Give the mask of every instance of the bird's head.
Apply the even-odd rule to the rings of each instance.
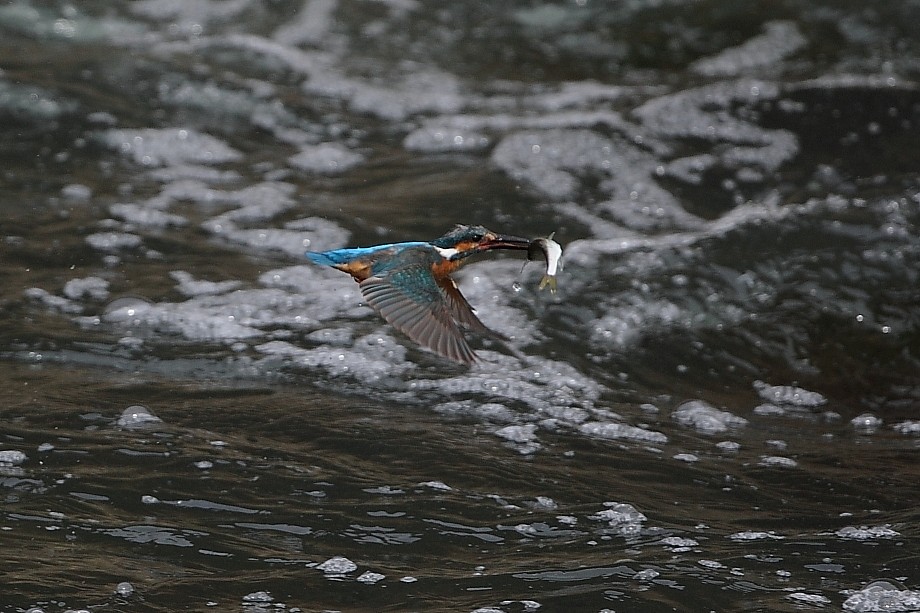
[[[494,249],[527,250],[531,241],[525,238],[495,233],[482,226],[474,225],[456,225],[453,229],[430,243],[437,248],[443,257],[449,260],[458,260],[474,254]]]

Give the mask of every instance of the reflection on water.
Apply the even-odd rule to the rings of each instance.
[[[912,610],[920,608],[915,565],[919,387],[920,192],[915,165],[918,117],[916,11],[907,3],[854,9],[816,1],[789,7],[703,2],[450,6],[419,2],[197,2],[145,1],[101,7],[16,2],[0,7],[0,146],[2,230],[0,491],[3,496],[0,610],[420,610],[481,611]],[[482,360],[470,368],[447,364],[407,341],[373,314],[348,276],[307,264],[303,251],[437,237],[457,221],[519,234],[556,237],[567,249],[557,295],[538,291],[540,268],[510,257],[481,259],[456,276],[465,296],[509,343],[471,339]]]

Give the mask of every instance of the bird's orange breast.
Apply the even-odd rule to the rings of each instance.
[[[461,259],[459,260],[443,260],[436,263],[432,266],[432,273],[437,278],[442,278],[447,276],[462,266],[465,261]]]
[[[448,275],[455,271],[466,263],[466,257],[450,260],[443,259],[432,266],[432,271],[435,277],[443,277]],[[469,251],[473,251],[480,244],[476,241],[463,241],[456,244],[454,248],[458,253],[463,254]]]

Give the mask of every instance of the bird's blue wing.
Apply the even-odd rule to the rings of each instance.
[[[310,261],[317,265],[332,266],[342,263],[336,256],[336,252],[332,251],[328,252],[316,252],[308,251],[304,254]]]
[[[417,242],[409,242],[407,243],[383,244],[370,247],[350,248],[344,248],[320,252],[308,251],[304,254],[310,261],[316,264],[328,266],[339,266],[363,259],[378,259],[385,255],[394,255],[408,247],[421,246],[427,246],[427,243]]]
[[[378,312],[389,323],[417,343],[448,359],[467,364],[474,362],[476,357],[451,314],[447,296],[435,281],[428,264],[420,262],[389,269],[381,274],[369,277],[359,284],[361,292],[368,304]]]

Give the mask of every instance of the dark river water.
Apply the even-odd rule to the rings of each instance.
[[[647,0],[475,3],[426,0],[150,0],[70,3],[10,0],[0,10],[0,611],[332,611],[587,612],[920,611],[920,7],[918,2]],[[308,264],[303,251],[436,238],[458,222],[535,238],[553,233],[566,250],[557,294],[538,290],[542,266],[511,254],[482,257],[455,275],[463,293],[507,343],[469,336],[481,360],[464,368],[420,349],[373,313],[348,275]]]

